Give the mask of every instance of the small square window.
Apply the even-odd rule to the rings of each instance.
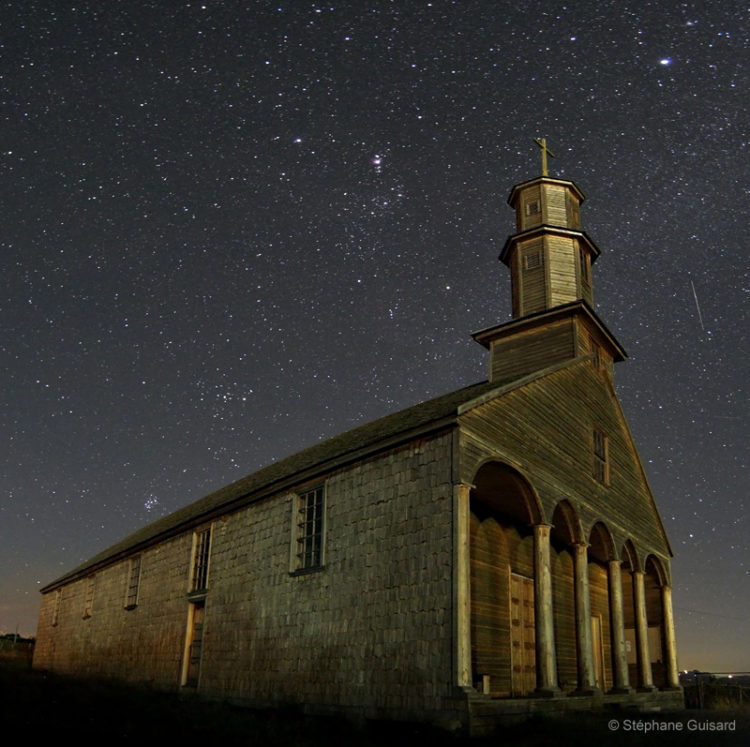
[[[529,270],[536,269],[542,266],[542,258],[541,251],[537,250],[533,250],[535,251],[530,251],[524,255],[524,269]]]
[[[527,216],[537,215],[540,211],[540,207],[539,200],[532,200],[525,203],[525,211]]]
[[[296,495],[295,502],[293,550],[293,570],[300,571],[322,567],[323,563],[325,491],[322,485]]]

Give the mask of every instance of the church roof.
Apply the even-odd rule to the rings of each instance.
[[[185,531],[198,524],[251,502],[277,493],[359,459],[368,454],[389,448],[420,435],[453,425],[458,414],[472,401],[498,389],[497,383],[482,382],[421,403],[371,422],[319,443],[265,467],[218,490],[144,527],[70,571],[43,588],[45,592],[157,542]]]

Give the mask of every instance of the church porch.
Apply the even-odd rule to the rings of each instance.
[[[661,561],[650,554],[643,563],[630,539],[623,547],[600,520],[585,533],[575,507],[566,500],[557,504],[548,525],[532,487],[519,473],[497,462],[487,462],[477,472],[473,483],[455,486],[456,535],[455,555],[456,695],[446,699],[446,710],[456,714],[464,729],[474,734],[490,733],[495,727],[540,716],[552,718],[580,711],[641,713],[683,710],[683,696],[677,680],[669,579]]]
[[[471,736],[487,735],[499,728],[534,718],[556,718],[582,712],[601,712],[602,719],[631,716],[638,714],[668,713],[682,710],[684,706],[682,689],[648,692],[611,693],[590,695],[570,695],[558,697],[535,697],[508,699],[497,699],[474,692],[464,692],[457,696],[450,705],[456,710],[463,713],[462,721],[465,729]]]

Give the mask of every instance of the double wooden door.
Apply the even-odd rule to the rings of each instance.
[[[532,693],[536,686],[535,631],[534,586],[533,579],[511,572],[510,579],[511,664],[512,668],[512,696],[520,696]]]

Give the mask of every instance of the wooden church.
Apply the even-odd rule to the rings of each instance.
[[[474,733],[486,732],[510,717],[603,707],[682,708],[671,600],[670,546],[613,384],[613,366],[627,355],[593,309],[592,267],[601,252],[580,225],[579,210],[585,196],[574,182],[547,176],[545,143],[542,176],[513,187],[508,201],[516,214],[516,232],[508,238],[499,259],[510,269],[513,321],[474,333],[474,339],[489,350],[489,380],[411,407],[314,446],[229,485],[133,534],[43,588],[34,667],[78,675],[104,675],[258,707],[295,703],[310,713],[343,713],[354,717],[430,721]]]

